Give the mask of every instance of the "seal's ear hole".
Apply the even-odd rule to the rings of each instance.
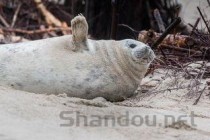
[[[134,48],[138,45],[134,44],[130,44],[129,46],[130,48]]]

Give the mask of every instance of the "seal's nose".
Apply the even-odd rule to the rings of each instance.
[[[149,46],[145,45],[144,45],[140,47],[135,49],[134,51],[134,55],[137,59],[141,60],[141,59],[145,60],[149,62],[153,61],[155,57],[155,55],[153,51]]]
[[[146,46],[142,46],[138,48],[137,47],[134,53],[135,57],[139,58],[143,58],[148,56],[151,49],[149,48],[151,47],[144,45]]]

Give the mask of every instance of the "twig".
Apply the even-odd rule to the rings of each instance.
[[[193,29],[191,32],[195,33],[196,32],[194,31],[199,32],[199,30],[195,28],[193,32]],[[195,26],[189,23],[187,24],[192,28]]]
[[[180,24],[181,20],[181,18],[179,17],[170,25],[169,26],[156,42],[151,46],[154,48],[156,48],[165,38],[171,31],[172,30],[179,24]],[[163,56],[165,60],[166,58],[166,56],[163,50],[160,48],[161,53]]]
[[[208,25],[206,19],[205,21],[205,17],[204,17],[202,12],[201,11],[199,7],[197,7],[198,11],[199,11],[200,15],[202,18],[206,26],[209,33],[210,33],[210,29]]]
[[[116,39],[117,30],[118,18],[118,0],[112,0],[112,18],[111,33],[110,38],[112,39]]]
[[[13,17],[12,24],[11,23],[11,28],[13,28],[17,19],[18,14],[22,5],[21,3],[20,3],[17,8]]]
[[[0,15],[0,19],[2,23],[3,23],[5,27],[10,27],[10,26],[7,21],[6,21],[2,15]]]
[[[119,27],[124,27],[128,29],[132,32],[134,37],[138,39],[138,34],[139,36],[140,31],[137,31],[131,27],[125,24],[118,24]]]
[[[210,6],[210,0],[207,0],[208,5]]]
[[[3,31],[8,32],[16,32],[17,33],[30,34],[28,35],[33,34],[39,34],[48,32],[59,31],[71,31],[71,29],[69,28],[49,28],[45,29],[33,30],[28,30],[16,29],[6,28],[2,28]]]
[[[203,54],[199,51],[191,50],[179,47],[167,45],[162,45],[159,47],[163,48],[161,47],[168,49],[166,48],[177,50],[178,51],[187,52],[191,51],[189,52],[194,53],[202,55]]]
[[[119,24],[117,25],[123,27],[127,28],[133,32],[137,34],[141,33],[139,32],[141,31],[138,31],[129,26],[125,24]]]
[[[200,21],[200,18],[198,18],[195,23],[190,34],[191,37],[197,27]]]
[[[203,79],[204,74],[206,70],[206,64],[203,60],[202,66],[201,66],[199,71],[195,77],[191,82],[197,83],[197,82],[201,83],[201,79]],[[191,92],[195,93],[199,93],[198,89],[199,90],[200,89],[196,86],[191,86],[191,87],[187,95],[190,95]],[[193,89],[196,88],[195,90]],[[203,69],[204,67],[204,71]],[[199,100],[198,98],[197,100]]]
[[[171,25],[170,23],[169,27],[164,31],[166,32],[163,32],[163,33],[160,37],[152,46],[154,48],[156,48],[165,38],[176,26],[180,24],[181,20],[181,18],[179,17],[175,20],[174,21]]]
[[[161,93],[163,92],[177,90],[184,89],[188,89],[188,86],[184,87],[178,87],[165,89],[161,90],[154,91],[150,91],[146,92],[149,94],[154,94],[162,92]]]
[[[206,88],[205,86],[204,89],[200,91],[200,95],[199,96],[195,101],[193,105],[197,105],[200,99]]]

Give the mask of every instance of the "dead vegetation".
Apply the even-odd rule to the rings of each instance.
[[[24,1],[15,0],[5,1],[4,0],[0,2],[0,32],[4,37],[0,38],[1,40],[1,44],[8,43],[8,41],[4,41],[4,39],[5,35],[12,42],[17,42],[17,40],[13,40],[14,36],[20,37],[24,39],[31,40],[46,38],[63,35],[72,33],[71,32],[71,30],[69,26],[68,26],[71,19],[72,15],[69,14],[62,9],[55,3],[50,2],[46,0],[22,0]],[[60,16],[63,18],[58,19],[57,17],[53,15],[51,11],[53,11],[57,15],[64,15],[64,16]],[[18,41],[20,42],[23,40],[21,39]],[[65,15],[63,13],[65,12]]]
[[[138,40],[150,45],[156,52],[157,56],[158,56],[151,66],[146,75],[152,75],[157,69],[161,69],[165,71],[165,75],[162,75],[162,78],[157,80],[158,82],[150,87],[151,83],[144,83],[139,89],[140,96],[139,99],[143,99],[155,97],[159,93],[163,94],[167,92],[171,92],[175,91],[184,92],[183,98],[188,99],[194,99],[193,105],[197,105],[200,100],[202,96],[208,97],[210,93],[209,91],[210,87],[209,79],[210,77],[210,62],[209,64],[210,56],[208,55],[210,52],[210,29],[208,21],[210,19],[206,19],[204,15],[207,13],[199,7],[196,7],[200,15],[194,25],[189,24],[191,29],[188,35],[183,35],[179,32],[176,31],[177,27],[180,23],[180,19],[178,18],[167,27],[164,26],[162,17],[160,15],[159,10],[155,9],[154,11],[154,15],[157,24],[159,28],[159,34],[153,30],[143,31],[137,31],[133,29],[127,25],[121,24],[120,26],[126,27],[133,32],[138,34]],[[198,24],[202,19],[205,24],[205,28],[201,30],[197,29]],[[167,78],[169,78],[171,83],[166,85],[164,83]],[[185,78],[184,83],[179,80]]]

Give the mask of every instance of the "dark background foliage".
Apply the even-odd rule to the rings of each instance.
[[[129,29],[125,27],[119,26],[119,24],[125,24],[129,26],[138,31],[152,29],[158,32],[159,30],[155,20],[153,14],[154,9],[159,9],[160,13],[166,27],[167,27],[178,14],[181,7],[175,0],[67,0],[63,3],[59,4],[56,2],[51,2],[48,0],[43,0],[44,4],[51,13],[60,20],[66,22],[70,27],[70,20],[78,14],[82,13],[86,17],[89,24],[89,32],[92,37],[98,39],[111,39],[109,38],[117,39],[132,38],[136,38],[135,34]],[[0,13],[9,23],[12,22],[12,18],[19,3],[22,3],[21,11],[19,12],[18,19],[15,25],[15,28],[30,30],[38,29],[42,25],[48,26],[45,22],[41,13],[37,9],[35,4],[33,0],[0,0]],[[33,39],[39,38],[38,36]],[[111,37],[111,31],[113,35]],[[2,26],[1,21],[0,26]],[[26,37],[32,39],[34,38]],[[114,18],[114,24],[113,21]]]

